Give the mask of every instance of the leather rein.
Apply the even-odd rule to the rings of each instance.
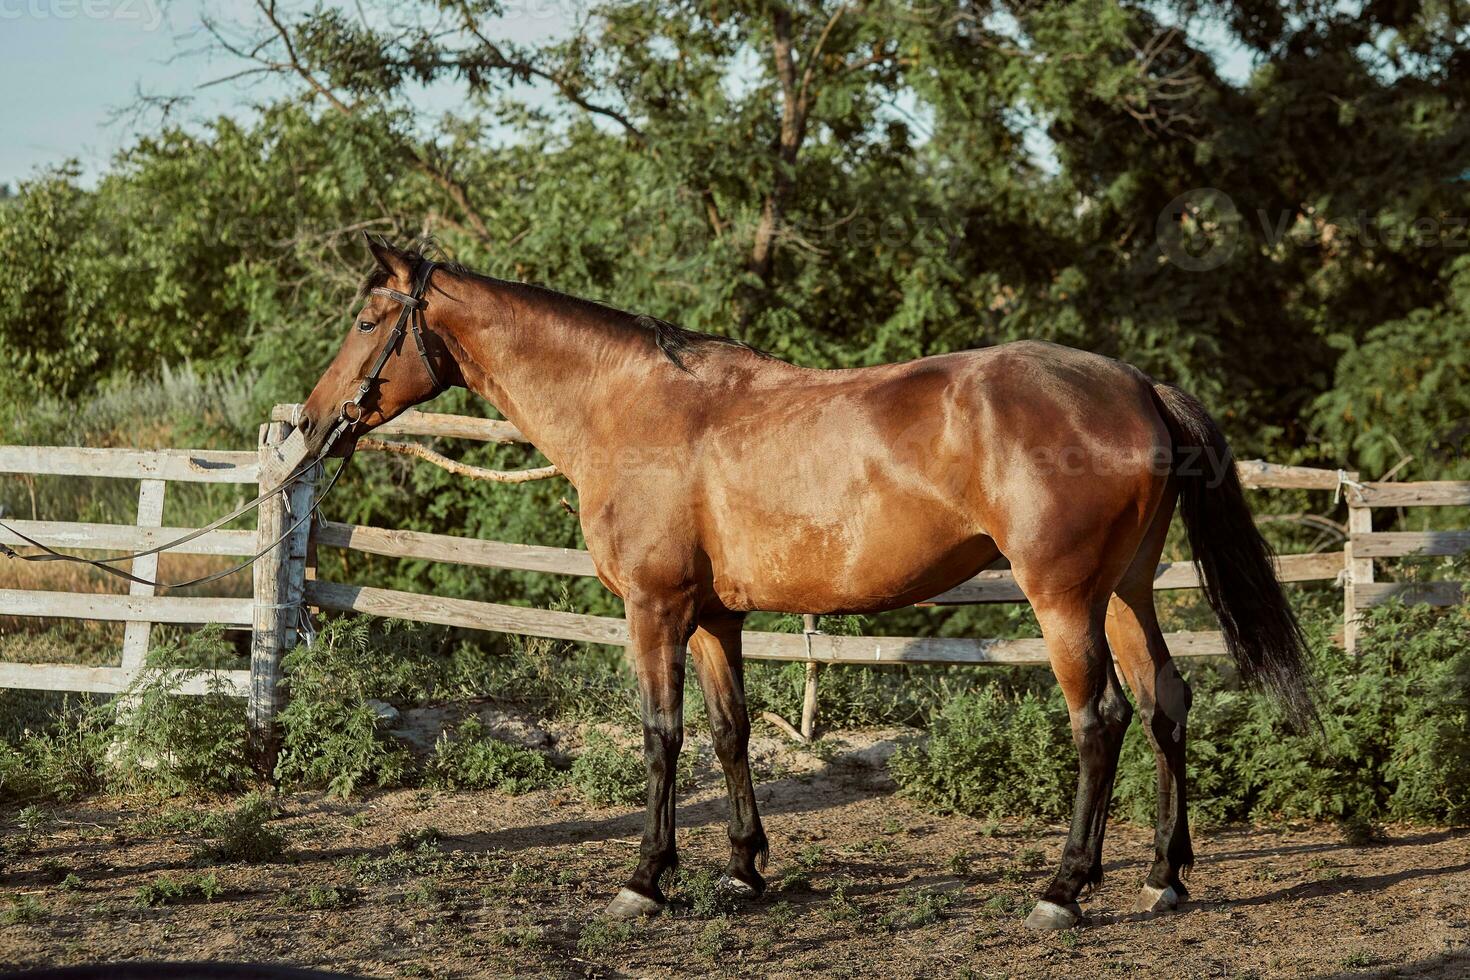
[[[137,576],[113,565],[169,551],[222,527],[256,508],[276,494],[286,492],[324,460],[339,438],[363,418],[363,401],[371,395],[391,355],[400,351],[405,333],[411,332],[422,362],[438,395],[445,387],[435,371],[424,339],[424,296],[437,263],[425,260],[417,268],[411,294],[376,286],[370,292],[399,302],[401,310],[387,340],[368,374],[363,379],[355,396],[343,402],[333,429],[313,458],[297,466],[281,483],[206,526],[158,546],[116,557],[96,559],[60,552],[0,521],[0,526],[43,554],[22,555],[0,542],[0,555],[31,562],[64,561],[86,564],[131,582],[166,589],[179,588],[208,583],[239,572],[269,553],[318,512],[321,502],[327,497],[350,462],[351,449],[307,512],[297,517],[282,534],[246,560],[226,569],[181,582],[165,583]],[[289,496],[285,497],[289,514]]]

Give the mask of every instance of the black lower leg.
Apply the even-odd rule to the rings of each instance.
[[[630,889],[661,903],[666,900],[658,884],[663,873],[677,866],[675,842],[675,788],[677,759],[683,740],[682,722],[673,724],[644,724],[644,747],[648,773],[647,808],[639,862],[627,885]]]
[[[1180,896],[1188,894],[1181,877],[1194,861],[1187,815],[1185,753],[1185,719],[1191,698],[1189,690],[1182,679],[1177,679],[1180,696],[1171,699],[1171,711],[1153,707],[1145,707],[1143,722],[1156,757],[1159,796],[1154,863],[1146,880],[1148,885],[1157,888],[1173,887]]]
[[[1080,761],[1078,786],[1072,824],[1057,874],[1042,896],[1044,900],[1064,906],[1074,903],[1083,892],[1100,884],[1102,876],[1101,857],[1108,810],[1122,740],[1133,711],[1110,670],[1108,682],[1100,695],[1073,713],[1072,724]]]
[[[730,724],[716,728],[714,735],[715,748],[725,775],[729,801],[729,834],[731,853],[727,873],[754,889],[757,894],[763,893],[766,884],[760,872],[765,867],[769,845],[759,817],[748,760],[749,723],[741,706],[739,719],[730,719]]]

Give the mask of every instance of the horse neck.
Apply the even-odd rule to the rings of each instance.
[[[648,386],[657,383],[656,348],[642,329],[622,321],[625,315],[520,284],[487,279],[462,279],[467,286],[463,315],[450,318],[446,340],[466,387],[487,399],[575,484],[591,463],[593,453],[607,450],[612,421],[630,391],[646,395]]]

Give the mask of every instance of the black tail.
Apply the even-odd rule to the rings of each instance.
[[[1196,398],[1170,385],[1154,384],[1156,401],[1175,442],[1173,469],[1179,488],[1181,510],[1196,567],[1200,570],[1206,597],[1221,625],[1227,649],[1246,682],[1267,689],[1278,697],[1288,715],[1303,729],[1319,726],[1309,673],[1304,661],[1305,638],[1272,567],[1272,550],[1256,528],[1243,493],[1228,444],[1215,421]]]

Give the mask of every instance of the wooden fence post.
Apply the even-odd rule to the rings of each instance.
[[[802,737],[810,742],[813,737],[817,712],[818,680],[822,665],[810,660],[806,663],[803,708],[800,729]],[[803,614],[803,631],[806,635],[810,651],[810,637],[818,632],[818,616],[811,614]]]
[[[281,657],[295,645],[305,596],[305,573],[311,522],[307,520],[257,562],[254,568],[254,607],[250,682],[247,711],[251,732],[252,749],[258,770],[268,778],[274,771],[279,742],[274,720],[282,702],[279,685]],[[315,469],[289,489],[264,501],[258,509],[257,549],[279,537],[315,504],[315,480],[318,473]],[[264,467],[268,447],[277,445],[289,435],[291,427],[284,422],[271,422],[261,427],[260,456]],[[261,493],[270,488],[261,484]]]
[[[147,622],[128,622],[125,627],[121,661],[121,666],[131,681],[144,664],[148,650],[152,624]],[[137,523],[139,527],[160,527],[162,523],[166,483],[157,479],[142,479],[140,488]],[[156,579],[158,571],[158,554],[134,558],[131,567],[132,574],[145,579]],[[155,586],[132,582],[129,589],[130,596],[155,596]]]
[[[1357,593],[1359,585],[1373,583],[1375,574],[1373,558],[1356,558],[1355,535],[1372,533],[1372,509],[1364,503],[1356,483],[1359,473],[1353,472],[1346,475],[1348,482],[1344,489],[1348,512],[1348,539],[1344,548],[1345,569],[1344,594],[1344,644],[1347,651],[1351,654],[1356,652],[1361,613]]]

